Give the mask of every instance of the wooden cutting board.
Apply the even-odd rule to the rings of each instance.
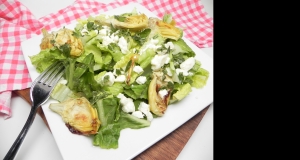
[[[197,127],[200,122],[207,111],[209,107],[208,105],[207,107],[197,114],[192,118],[181,126],[159,141],[143,152],[134,158],[134,160],[146,160],[144,159],[151,160],[162,159],[175,160],[178,156]],[[25,100],[31,105],[30,94],[30,90],[29,88],[27,89],[14,91],[14,92]],[[41,117],[50,131],[51,132],[47,121],[43,111],[41,107],[38,109],[38,113]]]

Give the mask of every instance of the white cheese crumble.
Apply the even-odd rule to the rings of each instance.
[[[148,121],[152,121],[153,117],[153,116],[150,111],[150,106],[144,102],[141,102],[139,105],[138,110],[145,114],[147,118]]]
[[[145,76],[141,76],[137,78],[136,81],[138,84],[144,84],[147,80]]]
[[[135,67],[134,65],[133,71],[139,74],[139,73],[143,72],[143,68],[137,65]]]
[[[168,93],[169,92],[165,89],[161,90],[158,92],[158,93],[161,98],[164,99],[164,98]]]
[[[156,45],[159,41],[158,39],[153,39],[153,37],[150,41],[151,43]]]
[[[140,55],[144,53],[147,49],[154,49],[155,52],[158,48],[161,48],[161,45],[157,45],[158,41],[157,39],[151,39],[149,43],[142,49],[141,49],[139,53]]]
[[[186,71],[189,71],[195,64],[195,59],[192,57],[189,58],[185,60],[185,61],[180,64],[180,68]]]
[[[115,82],[121,82],[121,83],[125,81],[126,80],[126,76],[124,75],[120,75],[116,77],[114,81]]]
[[[150,111],[149,105],[144,102],[141,102],[139,105],[138,110],[144,113],[145,114]]]
[[[132,115],[138,118],[143,118],[144,116],[142,112],[140,111],[136,111],[132,112]]]
[[[110,30],[106,28],[102,28],[104,29],[99,30],[99,35],[103,36],[107,36],[109,34]]]
[[[121,49],[121,51],[124,55],[125,54],[128,52],[128,45],[126,39],[123,37],[122,36],[119,40],[118,45]]]
[[[102,78],[102,83],[105,85],[112,86],[115,80],[115,78],[112,72],[109,72],[105,73],[105,74]],[[104,82],[104,78],[107,76],[109,76],[108,81]]]
[[[117,43],[119,39],[120,38],[116,35],[113,34],[109,36],[104,36],[103,39],[102,44],[105,46],[109,45],[111,43]]]
[[[164,45],[168,50],[169,46],[171,51],[172,50],[174,49],[174,44],[172,42],[168,42],[165,44]]]
[[[155,55],[154,57],[151,61],[151,69],[155,71],[159,70],[164,64],[168,64],[170,60],[169,55],[167,54],[163,55]]]
[[[148,112],[144,115],[146,115],[148,121],[152,121],[153,119],[153,115],[150,113],[152,112]]]
[[[166,71],[168,76],[172,76],[173,75],[171,70],[168,66],[166,69]]]
[[[163,50],[161,51],[157,51],[157,54],[162,55],[168,52],[166,51],[168,50]]]
[[[154,49],[155,51],[159,48],[161,48],[161,46],[159,45],[151,44],[151,43],[147,45],[147,48]]]
[[[103,30],[104,29],[110,30],[110,27],[108,26],[102,26]]]
[[[83,35],[88,34],[88,30],[84,27],[81,31],[82,36]]]
[[[178,68],[175,70],[177,75],[179,75],[181,72],[183,75],[184,76],[192,75],[192,73],[188,72],[195,64],[195,59],[192,57],[191,57],[187,59],[182,63],[180,64],[180,68]]]
[[[116,96],[120,99],[120,103],[122,104],[122,110],[127,113],[133,112],[135,111],[135,107],[132,99],[130,98],[125,97],[124,94],[120,93]]]
[[[189,75],[188,71],[181,69],[178,68],[175,70],[177,75],[179,75],[181,72],[183,75],[184,76],[188,76]]]

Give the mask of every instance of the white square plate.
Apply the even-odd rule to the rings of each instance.
[[[178,103],[169,105],[168,108],[163,117],[155,118],[151,123],[150,127],[136,130],[132,129],[126,129],[122,130],[119,140],[119,147],[116,149],[103,149],[92,145],[93,139],[94,138],[80,135],[72,134],[65,125],[60,116],[49,109],[49,104],[57,101],[49,99],[42,107],[55,140],[62,155],[65,160],[81,160],[104,159],[114,159],[118,160],[123,159],[131,159],[133,158],[170,133],[176,129],[213,102],[213,59],[203,52],[195,45],[185,38],[183,38],[187,44],[191,47],[196,54],[196,58],[201,62],[203,68],[204,68],[210,72],[209,78],[205,87],[201,89],[195,89],[186,97]],[[40,50],[39,46],[43,35],[39,35],[25,41],[21,44],[26,63],[32,80],[34,80],[39,74],[31,63],[29,56],[38,54]],[[120,14],[127,12],[131,12],[135,8],[140,12],[145,14],[149,17],[158,17],[145,8],[137,3],[132,3],[125,6],[114,9],[104,13],[109,15]],[[64,26],[73,30],[77,22],[73,21],[70,25]],[[57,30],[56,28],[52,30]]]

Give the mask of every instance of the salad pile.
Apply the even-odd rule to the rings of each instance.
[[[61,115],[69,130],[73,133],[93,136],[93,145],[106,149],[117,148],[121,130],[127,128],[138,129],[150,126],[151,121],[167,113],[168,106],[181,100],[191,92],[193,87],[198,89],[204,87],[209,76],[209,72],[201,67],[201,62],[195,58],[195,52],[182,40],[183,30],[177,26],[175,21],[170,14],[165,14],[161,19],[154,17],[148,17],[134,8],[131,12],[118,15],[107,15],[103,14],[85,19],[79,19],[75,28],[69,29],[64,27],[50,33],[43,29],[43,38],[40,45],[41,51],[37,54],[29,58],[39,73],[43,71],[52,64],[58,61],[62,61],[66,68],[64,78],[54,87],[51,97],[59,102],[50,104],[50,109]]]

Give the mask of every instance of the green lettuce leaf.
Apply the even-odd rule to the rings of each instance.
[[[114,69],[118,69],[125,68],[128,63],[131,59],[131,58],[134,54],[135,53],[131,53],[127,54],[120,59],[114,66]]]
[[[138,99],[148,99],[148,89],[150,82],[149,77],[148,80],[143,84],[139,84],[135,83],[131,85],[127,86],[125,86],[124,91],[125,94],[135,100]]]
[[[198,68],[200,69],[190,78],[193,80],[192,87],[199,88],[201,88],[205,86],[207,81],[209,77],[209,73],[206,69],[202,68]]]
[[[100,100],[96,103],[96,107],[98,111],[99,118],[101,122],[101,125],[97,135],[95,135],[93,141],[93,145],[106,149],[114,148],[114,149],[118,148],[118,142],[120,135],[121,130],[126,128],[137,129],[148,127],[150,126],[151,122],[144,119],[140,119],[136,117],[121,111],[120,106],[119,99],[114,97],[109,97],[111,98],[107,98]]]
[[[192,86],[188,83],[181,85],[177,88],[176,89],[177,91],[173,94],[171,98],[170,103],[173,103],[181,100],[187,96],[192,90]]]
[[[147,67],[151,62],[151,61],[155,55],[156,54],[154,49],[147,49],[144,53],[140,55],[137,62],[143,69]]]
[[[98,130],[98,134],[94,136],[93,143],[94,146],[98,146],[104,149],[114,149],[118,148],[118,142],[120,135],[121,127],[120,129],[120,124],[109,124],[109,125],[101,127],[99,131]]]
[[[63,56],[65,55],[61,53],[60,50],[56,49],[45,49],[47,50],[42,50],[37,54],[29,57],[34,67],[35,65],[36,70],[40,73],[46,69],[49,66],[59,60],[67,59],[67,57]]]
[[[171,40],[171,41],[174,45],[174,50],[173,50],[170,52],[174,55],[180,54],[179,53],[183,55],[183,54],[189,57],[193,57],[195,56],[195,52],[189,47],[183,39],[180,39],[176,41],[175,40]]]
[[[80,96],[76,96],[76,94],[65,85],[61,83],[58,83],[53,90],[50,96],[54,99],[59,101],[60,102],[64,101],[69,98],[75,98]]]
[[[134,129],[138,129],[148,127],[150,126],[151,122],[147,120],[138,118],[134,116],[133,116],[130,114],[124,113],[126,112],[121,112],[121,114],[120,118],[118,122],[118,124],[120,124],[121,129],[129,128]]]
[[[105,90],[113,95],[117,96],[118,94],[123,92],[124,90],[124,86],[127,84],[115,82],[112,86],[105,86],[104,88]]]

